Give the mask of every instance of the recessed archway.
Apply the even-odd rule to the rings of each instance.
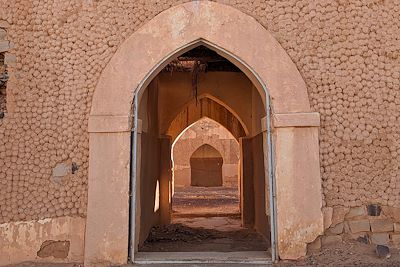
[[[319,115],[311,112],[306,87],[296,67],[282,48],[269,32],[253,18],[231,7],[209,1],[197,1],[176,6],[161,13],[133,34],[123,43],[104,70],[99,80],[93,99],[89,122],[89,188],[85,246],[85,264],[91,264],[100,262],[127,263],[128,248],[130,173],[130,154],[132,119],[132,103],[134,94],[149,84],[152,79],[173,57],[201,44],[221,54],[239,67],[251,80],[257,88],[264,102],[268,104],[267,88],[274,108],[273,116],[275,155],[273,170],[276,175],[278,218],[278,240],[279,254],[281,258],[293,259],[303,256],[306,250],[306,244],[313,241],[323,231],[321,208],[322,204],[319,162],[318,135]],[[134,179],[130,188],[136,188]],[[130,223],[135,224],[134,216]],[[305,189],[304,184],[310,185]]]
[[[192,124],[182,131],[177,138],[173,141],[171,151],[171,156],[173,168],[173,187],[186,186],[190,185],[191,175],[190,160],[190,156],[203,145],[209,145],[215,148],[222,155],[223,163],[223,185],[230,185],[238,182],[239,177],[238,174],[239,169],[238,168],[240,154],[239,147],[239,140],[231,132],[218,122],[208,117],[203,117]]]

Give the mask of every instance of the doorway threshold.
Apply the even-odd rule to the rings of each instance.
[[[237,252],[140,252],[136,253],[134,263],[141,264],[240,264],[244,265],[247,264],[252,265],[257,264],[268,265],[272,265],[272,261],[271,258],[266,251],[239,251]]]

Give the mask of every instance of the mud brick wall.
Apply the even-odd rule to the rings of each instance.
[[[16,61],[8,67],[7,96],[7,113],[0,123],[0,223],[4,222],[70,215],[86,216],[88,164],[88,143],[87,122],[93,93],[101,72],[120,44],[131,34],[161,11],[184,1],[150,0],[93,1],[75,0],[56,1],[17,0],[1,1],[0,20],[8,23],[7,37],[14,45],[11,52]],[[223,0],[225,4],[230,5],[252,16],[269,30],[291,57],[306,82],[313,110],[321,113],[320,148],[322,181],[325,207],[358,207],[371,203],[400,208],[400,140],[399,118],[400,112],[400,59],[399,26],[400,6],[398,0],[319,0],[315,1],[301,0],[274,1],[252,0]]]

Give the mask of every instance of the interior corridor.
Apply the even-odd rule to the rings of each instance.
[[[141,132],[138,136],[140,163],[138,171],[141,197],[140,216],[141,225],[139,235],[139,252],[211,252],[268,251],[270,226],[267,211],[268,199],[265,193],[264,140],[261,123],[266,114],[262,99],[251,81],[233,64],[215,52],[203,46],[199,46],[185,53],[167,65],[153,80],[141,96],[138,108]],[[150,163],[161,162],[159,166]]]

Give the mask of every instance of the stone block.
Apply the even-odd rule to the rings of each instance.
[[[349,226],[352,233],[365,232],[371,231],[370,230],[370,225],[369,220],[356,220],[354,221],[349,221]]]
[[[0,41],[0,52],[4,52],[9,50],[10,48],[10,46],[9,41]]]
[[[338,225],[332,227],[327,230],[327,233],[330,234],[336,235],[341,234],[343,233],[344,225],[344,223],[341,223],[337,224]]]
[[[338,207],[334,207],[333,210],[332,221],[331,226],[335,226],[335,225],[344,221],[345,215],[349,212],[349,208],[348,207],[336,206]]]
[[[396,244],[400,244],[400,234],[391,234],[390,237],[391,241]]]
[[[15,55],[10,53],[6,53],[4,59],[4,63],[7,65],[12,65],[16,63],[16,57]]]
[[[5,40],[6,38],[7,32],[3,29],[0,28],[0,40]]]
[[[63,177],[64,177],[70,173],[72,169],[70,164],[65,163],[59,163],[53,168],[52,177],[53,181],[57,183],[61,183],[63,181]]]
[[[340,235],[334,235],[330,236],[323,236],[321,241],[322,245],[323,246],[324,246],[328,245],[342,242],[342,236]]]
[[[400,222],[400,208],[391,207],[387,206],[382,206],[382,210],[384,215],[391,218],[396,222]]]
[[[351,233],[350,227],[348,222],[344,221],[346,222],[343,222],[344,226],[344,233]]]
[[[350,208],[349,212],[346,214],[345,218],[348,219],[356,217],[363,216],[367,215],[366,207],[364,206],[360,206],[362,207],[354,207]]]
[[[372,233],[370,236],[371,243],[377,245],[384,245],[388,244],[389,240],[389,234],[387,233]]]
[[[400,232],[400,223],[394,223],[394,232]]]
[[[322,209],[324,225],[324,230],[328,229],[331,225],[332,224],[333,208],[331,207],[325,207]]]
[[[394,229],[393,223],[391,220],[387,219],[379,219],[377,220],[370,220],[370,224],[372,232],[392,232]]]

